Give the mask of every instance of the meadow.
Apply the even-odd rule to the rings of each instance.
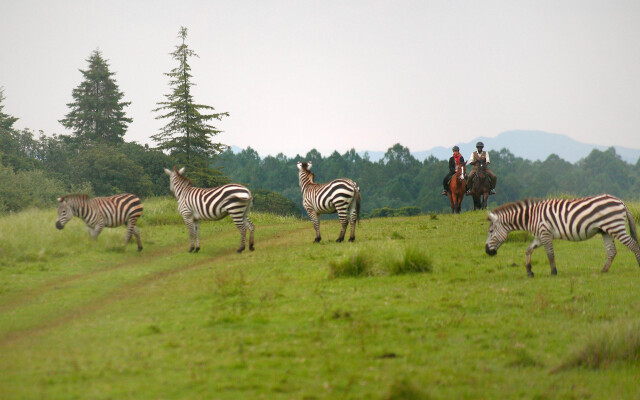
[[[256,230],[256,251],[236,254],[240,236],[230,220],[201,223],[201,252],[188,254],[188,234],[172,199],[156,198],[145,201],[145,212],[139,222],[144,248],[139,254],[134,243],[123,247],[125,228],[105,229],[96,242],[90,239],[82,220],[74,219],[61,231],[55,230],[56,209],[33,209],[0,217],[0,399],[337,399],[493,399],[500,398],[555,399],[640,399],[640,270],[631,251],[617,242],[618,254],[608,274],[600,273],[606,253],[600,237],[578,243],[555,241],[558,276],[550,276],[545,252],[539,248],[532,257],[535,278],[527,278],[524,266],[529,235],[515,232],[493,258],[485,254],[486,212],[469,212],[458,215],[437,214],[400,218],[363,219],[356,230],[356,243],[334,243],[340,229],[336,219],[321,222],[323,241],[315,245],[311,221],[252,212]],[[638,218],[639,205],[634,202],[633,211]]]

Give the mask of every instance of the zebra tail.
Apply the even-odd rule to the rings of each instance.
[[[633,216],[625,204],[625,208],[629,225],[629,228],[631,236],[638,244],[637,230],[636,229],[635,221]]]
[[[356,220],[358,223],[359,225],[360,221],[360,213],[361,199],[361,195],[359,189],[360,188],[357,188],[356,197]]]

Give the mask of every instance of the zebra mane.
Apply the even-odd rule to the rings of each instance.
[[[492,210],[491,209],[491,213],[500,214],[507,213],[516,209],[529,206],[537,203],[542,200],[535,198],[528,198],[520,201],[511,202],[500,206]]]
[[[190,178],[187,177],[181,174],[176,166],[174,166],[174,171],[178,177],[182,179],[183,180],[187,181],[189,185],[193,185],[193,183]]]

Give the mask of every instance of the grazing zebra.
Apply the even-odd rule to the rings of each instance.
[[[242,252],[245,248],[246,229],[250,231],[249,249],[254,251],[254,226],[248,216],[253,200],[252,194],[246,187],[236,184],[229,184],[214,188],[202,188],[194,187],[189,179],[183,176],[185,168],[178,170],[174,167],[173,171],[165,169],[166,174],[170,176],[170,188],[178,202],[178,210],[188,228],[190,237],[190,247],[189,252],[198,252],[200,248],[199,239],[199,221],[204,220],[218,220],[230,215],[241,234],[241,244],[237,252]]]
[[[534,235],[534,239],[526,250],[526,271],[531,278],[534,274],[531,269],[531,254],[540,245],[544,246],[550,263],[551,274],[557,275],[552,239],[564,239],[574,241],[586,240],[598,233],[602,234],[607,254],[607,258],[602,271],[607,273],[616,254],[614,238],[618,239],[634,253],[640,266],[640,252],[634,220],[628,209],[620,199],[606,194],[597,196],[574,199],[554,199],[518,201],[501,206],[490,212],[488,216],[490,223],[485,248],[487,254],[495,255],[499,247],[507,238],[508,231],[517,230],[528,231]],[[630,237],[626,231],[625,219],[629,222]]]
[[[312,162],[303,163],[298,161],[297,166],[299,170],[299,184],[302,190],[303,202],[303,206],[313,222],[316,234],[315,242],[321,242],[321,237],[319,227],[319,223],[321,214],[328,214],[337,212],[342,228],[339,236],[336,242],[343,242],[348,223],[351,222],[351,231],[349,241],[351,242],[355,240],[355,223],[359,218],[361,197],[359,188],[356,183],[349,179],[337,179],[325,184],[318,184],[314,182],[314,174],[310,172]]]
[[[57,229],[63,229],[66,223],[74,216],[80,217],[85,223],[92,238],[96,239],[104,227],[115,227],[126,224],[127,230],[125,245],[130,241],[132,234],[136,237],[139,252],[143,249],[139,230],[136,225],[138,218],[142,215],[143,207],[139,198],[131,194],[121,194],[108,197],[100,197],[92,198],[85,194],[71,194],[57,199],[59,203],[58,210],[58,217],[55,225]]]

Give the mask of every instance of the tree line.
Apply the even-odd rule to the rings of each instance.
[[[362,157],[353,149],[341,154],[336,151],[325,157],[313,148],[303,156],[288,157],[281,155],[262,157],[250,147],[236,153],[214,139],[220,131],[211,123],[230,114],[196,102],[191,93],[193,82],[189,60],[197,55],[186,43],[187,29],[182,26],[178,35],[179,43],[170,55],[178,65],[167,74],[170,90],[152,111],[168,123],[152,139],[156,147],[125,141],[124,136],[132,119],[127,117],[125,108],[131,103],[125,101],[107,61],[98,49],[90,54],[86,70],[80,70],[83,80],[72,92],[73,101],[67,105],[70,110],[59,122],[72,133],[68,135],[35,135],[31,129],[18,130],[14,127],[17,117],[4,113],[4,92],[0,90],[0,212],[15,211],[31,206],[51,206],[61,194],[77,192],[101,196],[130,192],[142,197],[170,195],[164,167],[186,166],[188,175],[197,186],[212,187],[233,181],[247,185],[254,193],[256,209],[284,214],[303,215],[296,164],[298,160],[312,161],[317,182],[326,182],[339,177],[349,177],[359,184],[363,198],[362,212],[370,216],[413,215],[421,213],[448,211],[448,199],[440,195],[442,179],[448,170],[448,163],[432,157],[422,161],[412,156],[408,148],[398,144],[389,148],[381,160],[374,162],[366,155]],[[529,197],[592,195],[606,192],[625,199],[640,199],[640,160],[634,165],[626,163],[611,148],[605,151],[595,151],[573,165],[552,154],[546,160],[533,162],[514,156],[508,149],[490,150],[491,167],[498,177],[497,195],[491,197],[490,206]],[[471,199],[463,201],[463,209],[472,208]]]

